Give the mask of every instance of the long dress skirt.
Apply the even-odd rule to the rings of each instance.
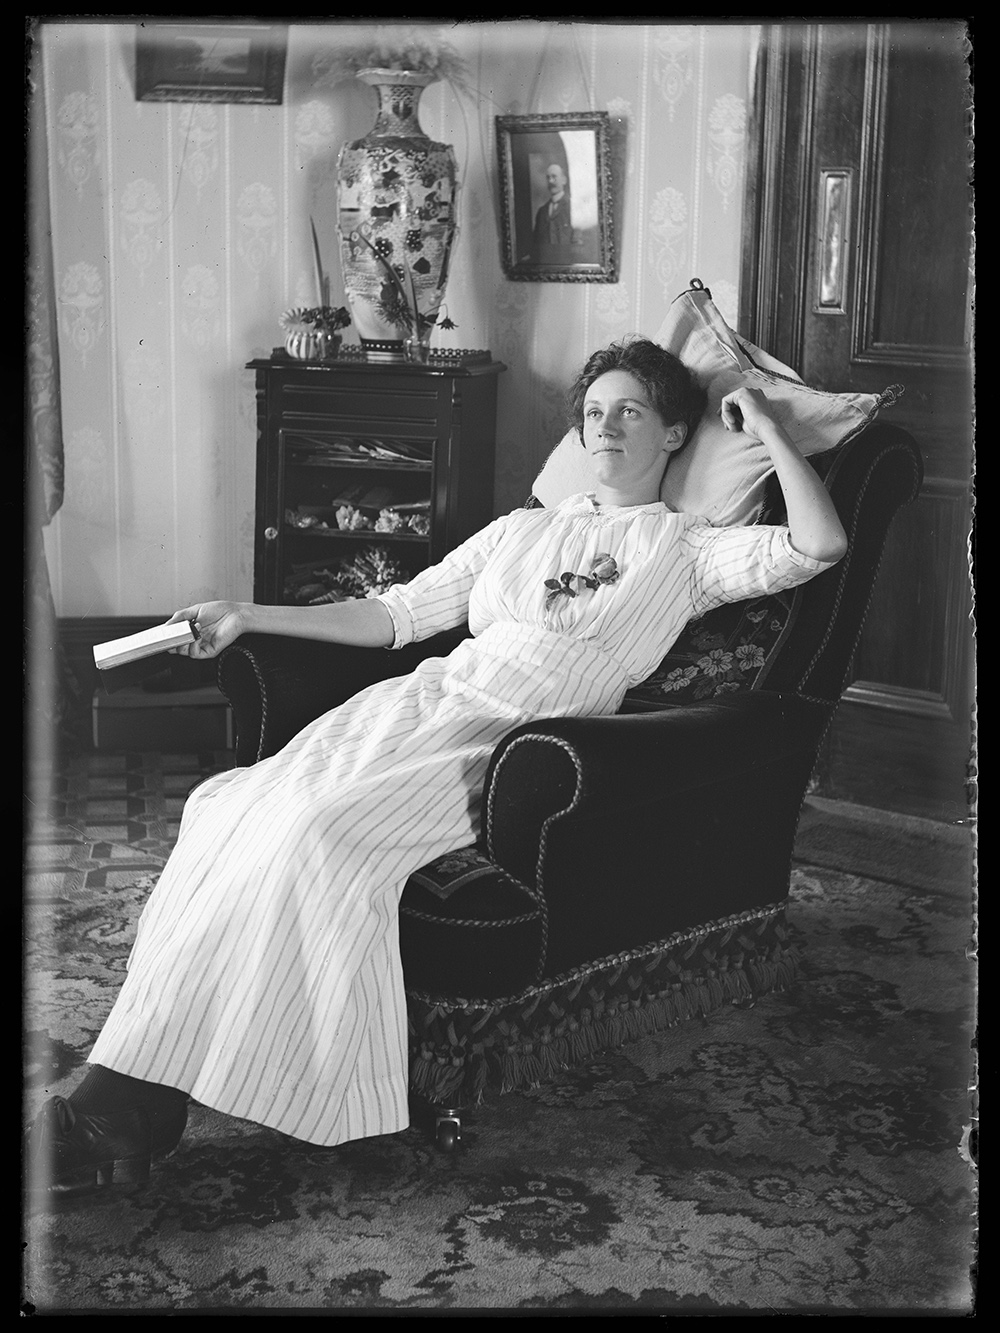
[[[399,1130],[408,1125],[406,1016],[397,935],[397,902],[409,874],[438,855],[472,844],[478,834],[481,791],[491,753],[504,734],[530,717],[615,712],[626,684],[621,666],[598,646],[543,629],[507,622],[492,625],[446,658],[430,659],[411,675],[377,684],[308,726],[278,754],[254,766],[217,775],[192,792],[184,812],[179,839],[141,918],[123,989],[90,1056],[91,1062],[186,1091],[203,1104],[322,1146]]]

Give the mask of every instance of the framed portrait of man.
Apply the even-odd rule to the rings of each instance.
[[[605,112],[496,117],[501,209],[503,266],[508,279],[528,281],[616,282],[617,270],[612,227],[612,207],[609,161],[609,117]]]

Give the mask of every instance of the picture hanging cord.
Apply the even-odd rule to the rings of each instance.
[[[541,50],[539,54],[535,75],[528,100],[525,109],[525,114],[537,114],[536,110],[538,95],[538,88],[544,66],[545,58],[551,38],[551,27],[547,27]]]
[[[585,109],[595,109],[592,84],[580,44],[579,34],[575,26],[570,26],[573,48],[580,66],[586,102]],[[533,108],[537,102],[539,85],[544,68],[546,54],[551,37],[551,24],[546,32],[536,69],[528,102],[525,109],[526,114],[533,114]],[[491,189],[489,193],[497,234],[501,234],[502,224],[497,189]],[[483,117],[478,117],[478,124],[481,154],[485,170],[489,152],[484,137]],[[481,43],[477,58],[477,87],[481,89],[483,80],[483,53]],[[485,95],[462,85],[465,89],[482,99]],[[494,99],[488,98],[494,107],[499,111],[499,106]]]
[[[569,28],[573,50],[580,67],[585,103],[581,110],[596,110],[592,83],[581,47],[578,26],[570,23]],[[546,55],[552,36],[552,25],[548,25],[538,61],[530,95],[526,108],[526,114],[537,114],[538,88],[544,68]]]

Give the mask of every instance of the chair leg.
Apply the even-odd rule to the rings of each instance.
[[[441,1151],[451,1152],[457,1149],[462,1140],[462,1108],[430,1102],[411,1092],[410,1101],[412,1118],[423,1125]]]
[[[436,1145],[441,1151],[452,1152],[461,1144],[462,1134],[461,1113],[459,1108],[434,1107],[435,1119],[434,1136]]]

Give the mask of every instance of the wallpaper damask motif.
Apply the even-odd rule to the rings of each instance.
[[[340,23],[291,25],[284,102],[280,107],[134,101],[134,27],[126,23],[40,23],[35,44],[44,65],[66,460],[66,496],[45,538],[57,612],[63,616],[165,614],[188,601],[219,596],[251,598],[255,451],[253,377],[244,364],[279,344],[278,316],[285,307],[315,300],[308,220],[314,218],[336,299],[342,299],[334,216],[336,158],[343,141],[363,135],[374,120],[374,91],[331,75],[332,56],[348,32]],[[500,381],[495,511],[521,504],[544,457],[563,432],[562,393],[591,350],[627,332],[655,333],[671,301],[697,276],[708,284],[726,317],[736,320],[751,25],[526,23],[460,23],[447,34],[468,61],[470,91],[434,84],[421,97],[420,120],[428,135],[454,144],[460,168],[459,238],[446,299],[456,330],[437,335],[444,346],[487,348],[508,367]],[[614,284],[509,283],[501,271],[494,116],[592,109],[610,112],[620,277]]]

